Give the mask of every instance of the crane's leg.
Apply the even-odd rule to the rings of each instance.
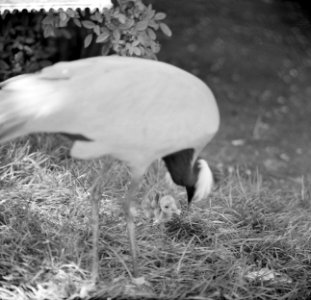
[[[99,261],[98,252],[99,230],[99,202],[101,193],[100,192],[100,180],[96,180],[90,190],[91,206],[91,213],[92,235],[92,269],[91,274],[93,283],[95,284],[98,279],[99,275]]]
[[[133,213],[133,209],[134,209],[133,205],[136,201],[136,196],[139,186],[139,179],[134,177],[128,189],[127,195],[123,201],[123,207],[126,219],[127,225],[128,236],[129,240],[133,266],[133,277],[138,277],[137,260],[137,248],[136,244],[135,227]]]
[[[99,202],[98,193],[93,193],[91,201],[92,201],[92,228],[93,226],[92,241],[93,246],[92,253],[92,280],[95,284],[97,280],[99,275],[99,262],[98,251],[99,231]]]

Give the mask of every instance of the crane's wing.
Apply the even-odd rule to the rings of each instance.
[[[218,129],[219,123],[219,115],[217,105],[210,89],[200,80],[194,76],[176,67],[163,63],[144,59],[111,56],[89,58],[71,62],[64,62],[45,68],[39,73],[18,76],[3,83],[0,90],[0,143],[25,134],[35,132],[62,132],[74,135],[80,135],[97,144],[83,143],[76,145],[93,148],[83,152],[80,148],[79,154],[84,153],[94,156],[107,153],[112,154],[121,159],[131,151],[139,156],[151,149],[159,156],[178,149],[197,148],[203,147],[214,135]]]

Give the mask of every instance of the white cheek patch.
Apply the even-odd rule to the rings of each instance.
[[[210,193],[212,189],[214,182],[213,175],[211,170],[207,162],[204,159],[200,159],[197,161],[199,169],[198,177],[197,181],[195,185],[195,195],[194,193],[193,201],[199,201],[207,197]]]

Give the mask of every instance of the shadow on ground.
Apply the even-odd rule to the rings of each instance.
[[[173,38],[162,40],[162,50],[158,59],[175,64],[193,73],[208,83],[217,97],[221,111],[222,123],[219,134],[206,150],[206,155],[210,160],[227,168],[238,165],[253,173],[257,167],[268,178],[296,180],[302,176],[310,180],[311,176],[311,142],[310,138],[311,92],[311,32],[311,24],[297,4],[289,1],[267,0],[257,1],[197,0],[193,1],[181,0],[177,2],[162,0],[151,1],[156,9],[167,13],[169,24],[173,32]]]

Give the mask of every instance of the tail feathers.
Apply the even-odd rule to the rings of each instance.
[[[42,78],[42,73],[19,75],[1,83],[0,84],[0,143],[33,132],[43,130],[41,121],[58,109],[62,102],[62,94],[52,75],[50,79]]]
[[[17,88],[20,83],[19,82],[21,78],[26,78],[23,76],[18,76],[18,77],[10,79],[0,84],[0,143],[2,143],[22,135],[26,133],[23,129],[25,125],[33,113],[33,109],[28,106],[32,104],[27,101],[30,95],[26,92],[25,94],[21,88]]]
[[[27,121],[23,121],[13,120],[15,121],[8,122],[4,124],[1,124],[0,122],[0,143],[2,143],[8,141],[17,137],[23,134],[21,129],[23,128],[26,122]]]
[[[24,134],[22,129],[27,122],[27,117],[23,115],[18,107],[15,107],[14,104],[2,99],[3,93],[0,89],[0,143],[2,143],[22,135]]]

